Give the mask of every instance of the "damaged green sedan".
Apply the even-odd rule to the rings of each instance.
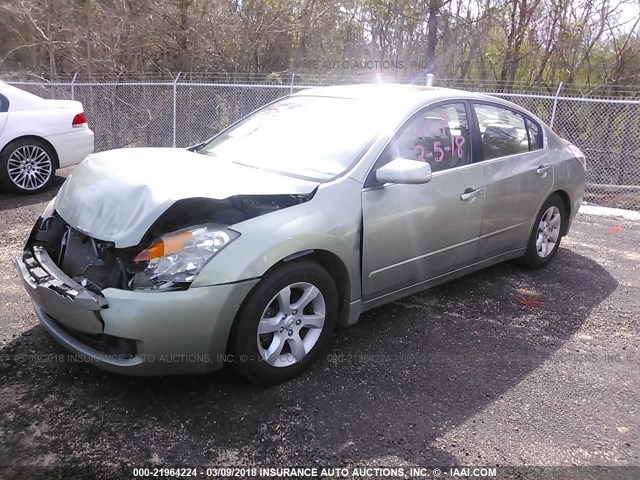
[[[107,370],[134,375],[162,375],[212,372],[227,364],[252,381],[265,384],[286,380],[305,370],[325,349],[336,326],[354,325],[362,312],[495,263],[518,258],[530,267],[543,267],[553,258],[583,199],[586,160],[578,149],[555,134],[536,116],[514,104],[488,96],[441,88],[392,85],[359,85],[312,89],[280,99],[251,114],[208,141],[190,149],[154,148],[122,149],[94,154],[77,167],[36,223],[17,264],[24,285],[46,330],[64,347]]]

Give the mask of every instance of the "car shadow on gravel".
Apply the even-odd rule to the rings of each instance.
[[[50,185],[43,191],[37,194],[25,195],[20,195],[10,192],[5,191],[0,189],[0,211],[9,210],[41,203],[48,202],[56,196],[58,191],[67,177],[57,174]]]
[[[405,464],[422,465],[483,464],[483,458],[454,458],[442,442],[442,436],[455,425],[474,430],[474,414],[490,406],[544,362],[559,361],[557,350],[579,330],[591,312],[613,292],[618,284],[603,267],[586,257],[562,248],[555,261],[544,270],[524,270],[508,262],[366,313],[355,327],[337,332],[329,350],[308,374],[287,383],[267,388],[253,386],[225,371],[213,375],[157,378],[132,378],[106,373],[84,364],[49,361],[20,362],[15,360],[30,354],[65,354],[38,325],[0,349],[0,402],[3,411],[0,421],[0,465],[87,465],[93,468],[124,463],[135,466],[174,465],[261,465],[265,466],[370,464],[375,465]]]

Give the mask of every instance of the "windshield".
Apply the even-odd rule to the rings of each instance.
[[[351,99],[305,96],[295,96],[280,100],[256,112],[204,145],[198,152],[247,166],[320,181],[327,180],[340,175],[354,164],[372,140],[376,132],[376,116],[371,106],[363,102]]]

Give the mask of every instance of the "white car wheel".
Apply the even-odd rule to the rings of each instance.
[[[23,139],[14,141],[7,145],[0,155],[0,164],[2,168],[0,175],[0,181],[4,188],[22,194],[32,194],[43,190],[50,184],[54,177],[55,169],[54,154],[49,146],[36,139]]]

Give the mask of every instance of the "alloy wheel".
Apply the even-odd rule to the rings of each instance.
[[[556,206],[552,206],[547,209],[542,217],[538,226],[536,241],[536,249],[539,257],[544,258],[551,254],[556,246],[560,236],[561,216],[560,210]]]
[[[301,361],[314,347],[321,335],[325,323],[326,313],[326,304],[322,292],[315,286],[306,282],[297,282],[282,289],[274,296],[263,313],[258,324],[257,337],[258,350],[263,360],[275,367],[286,367]]]
[[[51,159],[49,155],[42,147],[35,145],[24,145],[13,151],[8,160],[7,169],[9,177],[14,184],[18,187],[25,190],[37,190],[47,183],[53,173],[53,168]]]

